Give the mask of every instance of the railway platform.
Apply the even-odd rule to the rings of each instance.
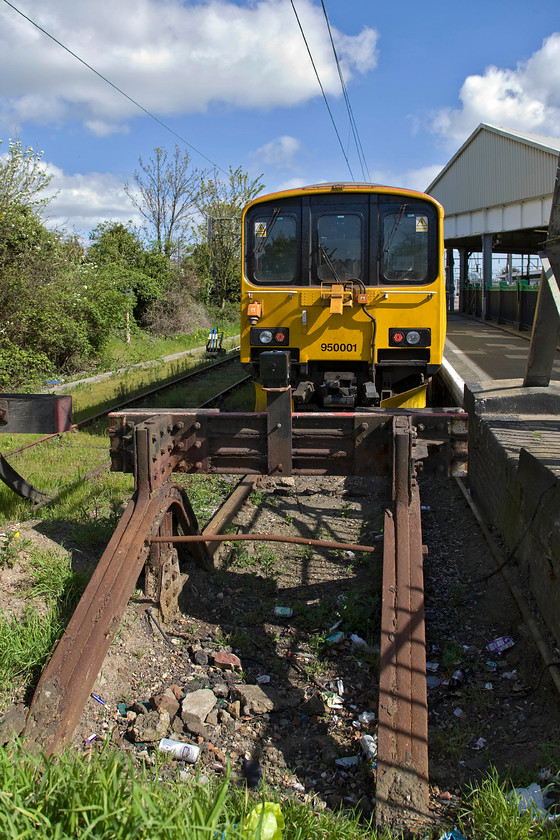
[[[549,630],[560,645],[560,616],[557,606],[560,595],[560,389],[560,353],[556,352],[550,383],[548,387],[523,387],[530,338],[485,323],[451,315],[449,319],[445,358],[446,375],[452,377],[455,390],[463,389],[464,405],[469,414],[469,458],[468,481],[470,491],[488,524],[499,534],[504,546],[504,563],[515,571],[522,589],[532,594]]]

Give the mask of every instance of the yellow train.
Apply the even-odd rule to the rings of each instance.
[[[262,388],[276,384],[267,378],[278,357],[291,384],[294,410],[325,408],[347,410],[363,407],[423,407],[426,403],[426,388],[442,361],[446,322],[445,282],[443,264],[443,208],[432,197],[418,192],[369,184],[343,183],[310,186],[258,197],[246,206],[243,215],[243,268],[241,286],[241,363],[252,372],[257,388],[257,411],[266,406]]]

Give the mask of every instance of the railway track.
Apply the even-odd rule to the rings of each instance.
[[[107,418],[110,412],[120,410],[140,404],[149,398],[153,398],[166,392],[192,384],[216,371],[230,366],[239,360],[239,353],[235,353],[196,370],[154,387],[88,417],[70,426],[66,431],[42,436],[10,451],[0,454],[0,477],[8,487],[22,497],[33,501],[37,510],[57,500],[70,487],[64,487],[53,496],[39,489],[25,479],[12,465],[8,460],[26,451],[70,432],[77,432]],[[250,377],[243,376],[200,404],[200,408],[210,408],[217,405],[249,381]],[[97,475],[110,464],[110,460],[89,470],[78,479],[79,484]]]
[[[136,473],[136,491],[38,685],[28,715],[25,734],[50,754],[69,742],[143,567],[145,571],[145,595],[167,619],[175,613],[181,585],[180,561],[187,556],[201,569],[210,572],[215,545],[231,539],[286,540],[282,535],[223,534],[260,475],[379,475],[390,480],[392,498],[385,515],[385,534],[379,694],[379,744],[377,781],[378,823],[406,824],[426,816],[428,805],[427,717],[422,577],[422,547],[419,498],[415,478],[415,464],[418,459],[449,465],[457,453],[464,459],[465,417],[453,413],[425,411],[420,418],[401,414],[292,415],[288,394],[273,394],[267,415],[228,414],[201,410],[174,410],[170,414],[138,409],[114,413],[112,420],[112,468]],[[244,474],[233,498],[202,533],[184,490],[171,480],[174,471]],[[301,538],[303,545],[319,544],[331,549],[376,552],[375,546]],[[423,428],[424,440],[417,440],[417,427]]]

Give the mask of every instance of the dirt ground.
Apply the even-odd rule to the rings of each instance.
[[[245,764],[245,774],[257,780],[262,772],[268,784],[317,808],[360,807],[367,816],[375,804],[375,757],[366,756],[360,739],[376,732],[383,508],[387,489],[381,480],[300,478],[265,480],[235,520],[240,531],[288,534],[380,546],[376,555],[271,543],[240,543],[223,550],[211,576],[186,563],[181,608],[177,620],[160,629],[145,611],[152,606],[139,595],[132,599],[97,681],[74,736],[77,748],[92,749],[109,737],[122,749],[149,760],[162,736],[188,742],[201,748],[197,763],[171,762],[166,771],[184,778],[194,772],[208,778],[222,775],[229,760],[236,776],[242,782],[244,758],[259,764]],[[425,565],[430,760],[433,818],[450,815],[463,788],[495,766],[501,774],[511,772],[517,784],[538,781],[539,773],[560,759],[560,705],[558,695],[500,574],[464,498],[453,479],[421,478],[423,541],[428,547]],[[3,610],[19,597],[16,569],[1,571]],[[501,654],[487,650],[489,642],[510,636],[513,644]],[[32,528],[21,529],[26,535],[45,540]],[[292,615],[276,616],[275,607],[288,608]]]

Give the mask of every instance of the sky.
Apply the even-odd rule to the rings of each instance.
[[[369,181],[424,190],[480,122],[556,137],[560,137],[560,10],[557,0],[541,0],[536,7],[525,0],[471,0],[467,3],[411,0],[260,0],[48,0],[0,0],[0,154],[6,152],[10,137],[41,152],[56,195],[48,207],[49,226],[85,237],[101,221],[139,224],[141,220],[124,187],[158,146],[172,154],[176,144],[189,153],[193,169],[215,170],[219,176],[240,165],[253,178],[261,175],[267,192],[324,181]],[[325,8],[362,154],[359,158],[326,21]]]

